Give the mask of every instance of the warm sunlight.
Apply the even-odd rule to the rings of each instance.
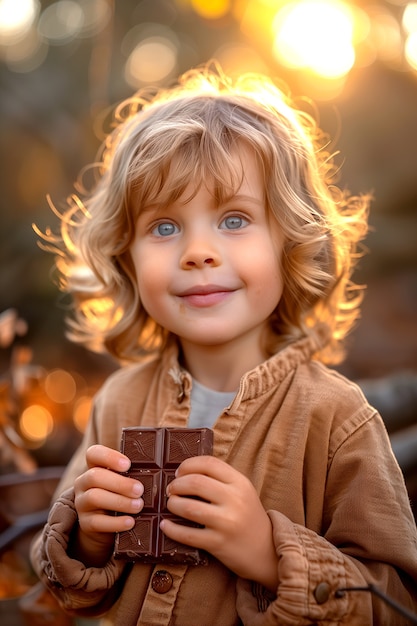
[[[299,0],[287,4],[277,13],[273,26],[275,35],[274,46],[274,54],[279,61],[291,68],[302,68],[307,69],[325,78],[338,78],[348,73],[354,64],[355,58],[353,43],[353,16],[348,6],[344,3],[337,0]]]
[[[125,77],[127,82],[135,89],[143,84],[159,82],[167,78],[176,68],[178,51],[177,48],[171,39],[161,36],[146,37],[137,44],[128,57],[125,68]]]
[[[20,419],[20,428],[23,435],[31,441],[40,443],[44,441],[52,431],[53,427],[53,419],[49,411],[44,407],[37,404],[33,404],[25,409],[22,413]]]
[[[38,0],[21,0],[17,3],[16,0],[0,0],[0,35],[4,42],[9,42],[11,39],[23,37],[32,24],[39,10],[39,4]]]
[[[75,381],[72,375],[68,372],[62,369],[55,369],[46,376],[44,384],[46,393],[53,402],[60,404],[70,402],[74,399],[77,390]]]
[[[191,0],[191,4],[194,10],[205,19],[218,19],[224,16],[230,9],[230,0],[212,0],[208,3],[207,0]]]
[[[73,414],[73,420],[76,427],[80,432],[84,433],[89,419],[92,405],[92,398],[89,396],[82,396],[76,401]]]

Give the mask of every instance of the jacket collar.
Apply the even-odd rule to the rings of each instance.
[[[272,388],[279,385],[285,377],[299,365],[313,359],[315,354],[329,342],[329,332],[326,325],[320,325],[315,328],[311,336],[296,340],[284,347],[274,355],[243,375],[241,379],[238,391],[229,409],[236,410],[241,403],[258,397]],[[180,404],[189,397],[192,384],[192,378],[188,371],[179,364],[179,344],[174,340],[166,349],[162,357],[163,363],[163,370],[167,372],[169,379],[167,383],[170,387],[174,385],[177,400]]]

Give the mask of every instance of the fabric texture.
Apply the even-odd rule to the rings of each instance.
[[[71,462],[58,489],[47,525],[32,545],[32,561],[39,577],[73,615],[105,615],[105,624],[128,626],[233,626],[306,625],[310,624],[362,626],[369,624],[404,626],[408,623],[384,603],[366,593],[350,592],[339,598],[334,594],[339,588],[375,585],[412,611],[417,609],[417,533],[402,475],[391,449],[382,418],[367,402],[357,385],[312,359],[319,345],[309,338],[289,346],[242,377],[237,395],[214,423],[214,454],[250,478],[271,520],[278,563],[279,586],[275,594],[250,581],[240,580],[213,557],[205,567],[134,565],[112,559],[104,568],[88,568],[68,555],[69,539],[77,523],[73,490],[74,478],[85,470],[85,450],[95,442],[118,449],[122,426],[187,426],[190,410],[191,376],[179,366],[177,348],[173,345],[160,359],[120,369],[108,379],[96,397],[91,419],[81,446]],[[162,569],[172,576],[172,587],[165,593],[155,593],[151,584],[154,573]]]

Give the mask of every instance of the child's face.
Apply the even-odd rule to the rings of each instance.
[[[203,184],[195,196],[184,205],[181,199],[168,207],[154,206],[147,208],[140,213],[131,250],[141,302],[150,316],[163,327],[177,336],[186,347],[218,346],[233,343],[238,348],[260,351],[260,337],[267,320],[279,302],[283,287],[280,263],[282,248],[282,236],[277,226],[272,226],[268,221],[264,197],[264,187],[260,168],[251,150],[244,146],[232,157],[237,167],[243,167],[243,182],[236,195],[218,207],[210,190]],[[184,198],[190,197],[191,187],[184,193]]]

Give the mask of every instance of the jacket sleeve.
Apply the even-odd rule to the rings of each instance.
[[[51,509],[47,523],[41,533],[33,543],[31,551],[31,559],[39,578],[58,600],[65,610],[73,614],[98,615],[106,611],[116,600],[122,584],[125,563],[111,558],[105,566],[100,568],[86,567],[83,563],[72,558],[68,554],[68,548],[71,536],[77,525],[77,515],[74,505],[74,490],[70,487],[56,501]]]
[[[415,615],[417,610],[417,533],[401,471],[391,451],[387,435],[381,420],[376,418],[342,439],[341,435],[329,460],[327,484],[323,507],[323,532],[319,533],[295,523],[278,511],[269,511],[278,563],[279,586],[275,595],[248,581],[239,580],[237,588],[237,610],[244,624],[252,626],[307,626],[313,623],[326,625],[346,623],[350,626],[362,626],[366,624],[393,624],[404,626],[411,624],[409,617],[402,616],[384,601],[367,591],[339,591],[348,588],[367,588],[370,584],[406,609],[410,614]]]

